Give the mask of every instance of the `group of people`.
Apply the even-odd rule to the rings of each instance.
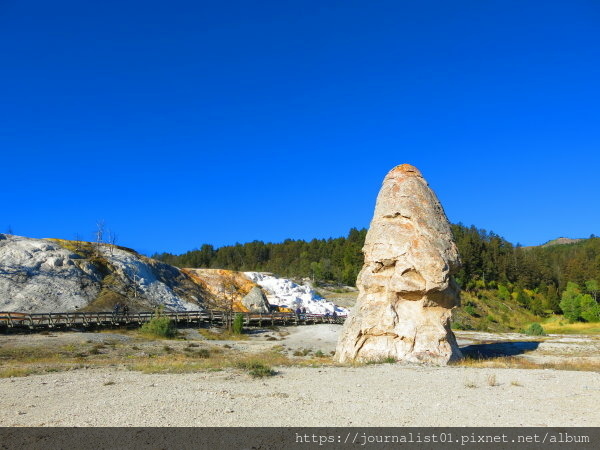
[[[121,303],[116,303],[113,308],[113,314],[116,318],[120,313],[123,317],[128,316],[129,312],[129,308],[127,304],[121,305]]]
[[[332,317],[334,320],[337,319],[338,316],[336,311],[334,310],[332,314],[329,313],[329,310],[325,315],[326,318]]]
[[[295,312],[296,312],[296,314],[299,318],[304,319],[306,315],[307,312],[306,307],[301,307],[303,308],[298,307]],[[324,315],[327,318],[333,318],[334,320],[338,318],[337,311],[336,313],[335,309],[331,315],[329,311]]]
[[[296,310],[296,315],[299,316],[304,315],[308,312],[307,311],[305,307],[301,308],[299,306]]]

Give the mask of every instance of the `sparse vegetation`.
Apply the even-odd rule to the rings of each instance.
[[[489,374],[487,377],[487,382],[488,386],[493,387],[498,386],[497,379],[495,374]]]
[[[321,352],[312,358],[308,356],[311,350],[306,348],[301,351],[302,358],[288,357],[283,346],[277,345],[270,349],[262,352],[249,354],[233,349],[227,344],[221,346],[203,347],[201,342],[190,342],[182,345],[176,341],[167,345],[151,336],[141,335],[133,332],[126,335],[137,344],[121,343],[117,340],[108,339],[101,343],[76,345],[4,347],[0,348],[0,378],[16,377],[53,372],[59,372],[83,368],[120,367],[145,373],[184,373],[242,368],[252,376],[267,376],[278,366],[322,366],[324,361]]]
[[[308,356],[312,351],[311,349],[303,348],[304,349],[300,349],[293,352],[293,356],[302,357]]]
[[[451,363],[451,365],[466,367],[493,368],[540,369],[570,370],[577,371],[600,371],[600,361],[578,360],[566,360],[558,362],[538,363],[524,357],[506,356],[492,358],[474,358],[468,357]]]
[[[366,362],[365,364],[369,365],[378,364],[393,364],[397,362],[395,358],[391,357],[385,357],[383,358],[377,359],[373,359]]]
[[[5,368],[0,369],[0,378],[24,377],[35,373],[39,373],[35,369],[31,368],[13,367]]]

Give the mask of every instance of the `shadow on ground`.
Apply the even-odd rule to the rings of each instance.
[[[468,345],[460,348],[463,355],[479,359],[487,359],[505,356],[516,356],[528,352],[536,350],[541,342],[538,341],[515,341],[511,342],[497,342],[477,344]]]

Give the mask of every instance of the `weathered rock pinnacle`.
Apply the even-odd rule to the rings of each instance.
[[[401,361],[443,364],[462,356],[450,327],[451,309],[459,304],[459,289],[452,277],[460,264],[459,256],[447,218],[438,199],[418,170],[410,165],[404,163],[391,170],[385,178],[378,196],[374,214],[363,249],[364,265],[356,280],[359,293],[357,303],[345,325],[337,345],[335,359],[341,362],[378,360],[389,358]]]

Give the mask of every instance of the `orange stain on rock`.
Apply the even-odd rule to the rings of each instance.
[[[395,167],[389,172],[388,176],[398,175],[401,174],[405,175],[422,176],[419,170],[415,167],[409,164],[402,164]]]

